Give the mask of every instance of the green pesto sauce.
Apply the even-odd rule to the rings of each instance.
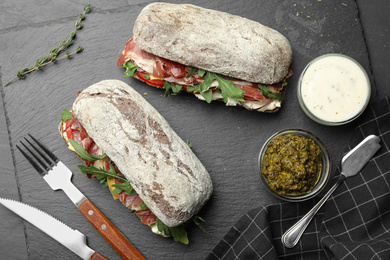
[[[321,156],[321,152],[317,145],[311,139],[293,134],[281,135],[271,140],[267,146],[267,149],[262,159],[261,170],[271,189],[282,195],[300,195],[309,192],[316,184],[319,178],[322,166]]]

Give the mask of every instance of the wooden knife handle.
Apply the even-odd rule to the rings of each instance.
[[[90,258],[90,260],[109,260],[97,252],[95,252]]]
[[[142,255],[123,235],[88,199],[84,199],[79,205],[78,208],[82,213],[98,231],[105,239],[117,252],[123,259],[145,259]]]

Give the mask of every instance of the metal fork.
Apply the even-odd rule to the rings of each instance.
[[[27,143],[34,149],[35,153],[26,145],[22,142],[20,142],[25,149],[33,156],[31,157],[23,150],[17,145],[16,146],[17,148],[45,180],[53,190],[57,190],[62,189],[77,207],[79,207],[81,203],[87,199],[71,182],[71,180],[73,173],[57,158],[55,154],[51,152],[30,134],[28,134],[32,140],[36,143],[36,145],[32,144],[27,138],[24,138]],[[38,164],[33,160],[34,157]]]
[[[56,156],[37,140],[32,135],[28,134],[33,142],[24,137],[25,141],[34,149],[30,149],[25,143],[20,142],[25,150],[16,145],[17,148],[38,172],[49,185],[54,190],[62,189],[65,193],[88,220],[98,231],[105,239],[118,253],[123,259],[145,259],[142,255],[104,215],[83,195],[71,181],[72,173]],[[32,155],[32,157],[28,155],[28,153]]]

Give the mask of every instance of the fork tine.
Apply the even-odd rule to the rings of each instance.
[[[30,134],[28,134],[37,145],[38,143],[38,145],[52,160],[56,163],[58,163],[59,159],[57,158],[55,154],[50,151],[42,144],[37,140]]]
[[[39,149],[35,146],[26,138],[25,139],[29,144],[41,157],[42,158],[52,167],[54,166],[54,163],[47,158]]]
[[[41,169],[31,158],[32,157],[29,157],[17,144],[16,146],[17,148],[22,154],[30,163],[38,172],[39,174],[43,174],[44,172],[45,171]]]
[[[24,147],[38,162],[46,171],[49,171],[50,169],[49,165],[45,164],[38,156],[31,151],[31,149],[30,149],[22,142],[20,142]]]

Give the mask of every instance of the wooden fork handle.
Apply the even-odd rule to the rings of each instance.
[[[109,260],[97,252],[95,252],[90,258],[90,260]]]
[[[78,205],[78,208],[82,213],[89,221],[98,231],[105,239],[117,252],[123,259],[145,259],[142,255],[126,238],[91,202],[87,198]]]

